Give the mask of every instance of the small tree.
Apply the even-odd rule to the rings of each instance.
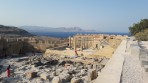
[[[148,19],[142,19],[141,21],[135,24],[132,25],[134,26],[129,27],[129,32],[130,30],[131,35],[134,35],[139,32],[142,32],[146,29],[148,29]]]

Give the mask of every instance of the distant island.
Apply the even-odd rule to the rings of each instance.
[[[20,28],[25,30],[29,32],[98,32],[95,30],[89,30],[83,29],[79,27],[59,27],[57,28],[49,27],[35,26],[20,26]]]

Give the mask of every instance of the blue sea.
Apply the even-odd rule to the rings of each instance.
[[[115,32],[31,32],[32,34],[40,36],[47,36],[61,38],[68,38],[69,36],[73,36],[77,34],[103,34],[116,35],[129,35],[129,33]]]

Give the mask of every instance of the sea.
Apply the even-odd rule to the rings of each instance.
[[[129,35],[127,36],[131,35],[129,33],[117,32],[31,32],[32,34],[40,36],[47,36],[51,37],[64,38],[68,38],[70,35],[71,37],[77,34],[103,34],[116,35]]]

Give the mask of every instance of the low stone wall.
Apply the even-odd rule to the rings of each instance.
[[[120,79],[122,71],[122,68],[124,60],[124,55],[126,48],[127,40],[123,40],[120,45],[119,45],[117,49],[110,60],[108,62],[104,68],[102,70],[100,74],[96,80],[95,79],[94,83],[120,83]]]

